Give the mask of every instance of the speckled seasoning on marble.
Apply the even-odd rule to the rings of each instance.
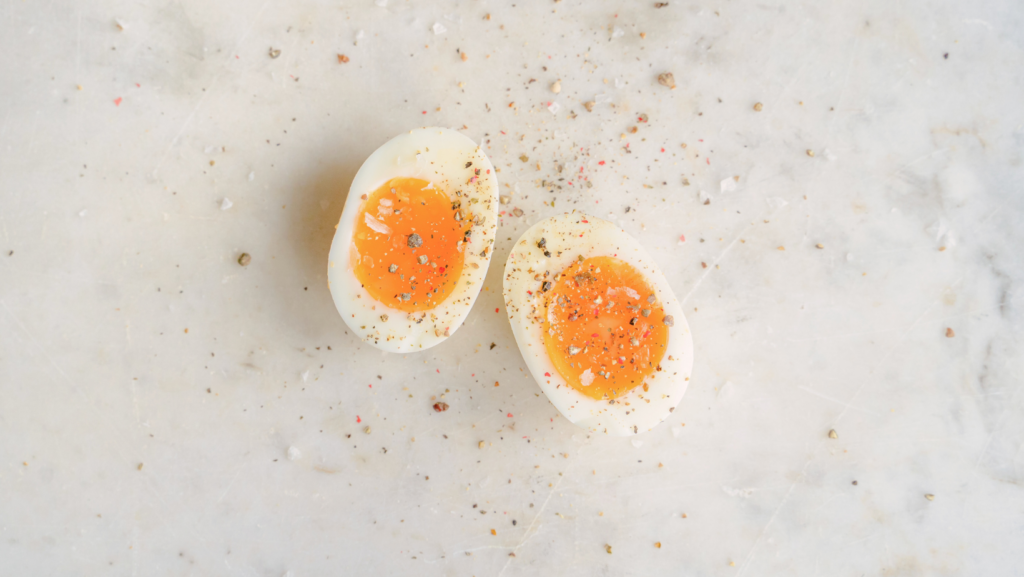
[[[1001,575],[1016,564],[1020,531],[1006,511],[1024,499],[1016,459],[1024,413],[1019,401],[1022,266],[1014,248],[1023,244],[1020,149],[1019,25],[1024,9],[1016,3],[848,3],[769,10],[748,0],[701,6],[673,2],[456,3],[443,7],[399,0],[347,3],[139,3],[129,10],[103,0],[87,4],[16,2],[5,7],[9,89],[0,91],[0,191],[0,255],[0,294],[0,435],[9,466],[0,477],[3,569],[16,574],[481,575],[660,575],[670,570],[735,577],[864,574]],[[385,352],[362,340],[375,331],[409,323],[440,339],[450,324],[369,303],[365,319],[351,327],[334,316],[325,266],[334,228],[348,201],[374,190],[345,195],[360,162],[387,138],[423,123],[456,129],[477,144],[501,174],[494,235],[485,256],[505,261],[522,233],[546,218],[573,210],[609,221],[636,239],[659,265],[696,335],[692,385],[664,425],[625,440],[575,427],[539,391],[503,314],[502,271],[490,269],[475,246],[467,270],[482,271],[478,303],[444,345],[417,352]],[[395,276],[438,263],[436,251],[419,250],[407,260],[374,259],[374,270]],[[560,288],[541,270],[526,277],[535,300]],[[656,82],[667,71],[679,74],[674,91]],[[242,247],[254,257],[248,268],[235,264]],[[424,293],[403,288],[411,307]]]

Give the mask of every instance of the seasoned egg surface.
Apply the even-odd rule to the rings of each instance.
[[[658,266],[633,237],[610,222],[575,212],[549,218],[528,229],[514,245],[506,264],[503,283],[504,298],[514,335],[529,370],[553,405],[570,421],[593,431],[617,435],[631,435],[649,430],[672,414],[686,390],[693,363],[692,337],[681,308]]]
[[[351,330],[364,340],[385,351],[408,352],[431,348],[455,332],[461,325],[478,295],[489,263],[497,222],[497,181],[490,160],[472,140],[453,130],[442,128],[421,128],[399,135],[381,146],[364,162],[354,178],[331,247],[328,266],[328,282],[336,308]]]

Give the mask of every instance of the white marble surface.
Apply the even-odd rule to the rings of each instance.
[[[1019,575],[1024,530],[1024,361],[1021,356],[1024,195],[1024,9],[1019,2],[678,2],[516,2],[307,1],[5,2],[0,7],[0,571],[10,575],[670,575]],[[612,217],[647,246],[684,302],[695,338],[694,380],[673,419],[639,438],[590,437],[561,418],[526,375],[502,309],[498,265],[467,324],[448,342],[423,354],[385,355],[356,341],[335,312],[325,282],[326,254],[351,176],[371,150],[401,130],[427,124],[457,127],[482,141],[524,216],[504,218],[495,255],[502,263],[514,238],[537,219],[572,208]],[[677,90],[655,82],[665,70],[675,73]],[[446,392],[447,413],[432,412],[432,399]],[[254,258],[246,269],[235,263],[241,250]],[[723,192],[720,182],[735,175],[736,189]],[[564,186],[549,193],[540,179]]]

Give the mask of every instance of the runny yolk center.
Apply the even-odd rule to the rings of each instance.
[[[395,178],[386,183],[367,197],[360,207],[354,232],[352,261],[357,278],[374,299],[390,307],[409,312],[432,309],[445,300],[455,287],[462,272],[464,260],[463,244],[468,240],[469,229],[460,215],[458,203],[451,200],[446,193],[433,187],[429,182],[414,178]]]
[[[663,322],[664,310],[643,275],[631,265],[617,258],[602,256],[575,262],[560,273],[550,284],[543,284],[546,311],[543,333],[544,342],[548,355],[559,373],[571,387],[594,399],[612,399],[624,395],[639,386],[647,387],[643,379],[659,368],[668,343],[669,329]]]

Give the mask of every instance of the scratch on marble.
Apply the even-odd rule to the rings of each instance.
[[[154,178],[162,166],[171,150],[179,140],[205,101],[209,94],[213,92],[219,81],[227,71],[227,65],[232,59],[260,19],[267,6],[273,1],[271,0],[266,0],[256,14],[251,24],[242,35],[232,51],[229,52],[222,66],[224,69],[220,74],[216,75],[211,83],[209,90],[204,91],[202,95],[190,114],[185,120],[177,133],[172,139],[165,149],[152,173]]]
[[[758,536],[745,558],[737,577],[741,577],[746,571],[753,556],[767,531],[791,496],[796,485],[805,478],[807,469],[814,460],[811,456],[806,462],[800,473],[794,481],[778,506]],[[941,299],[935,299],[910,325],[896,344],[890,347],[888,352],[871,368],[870,373],[874,373],[893,353],[908,337],[926,315],[939,303]],[[851,403],[857,398],[870,380],[865,379],[861,385],[850,399]],[[838,424],[853,405],[848,404],[832,423]],[[949,286],[955,287],[962,281],[963,275]],[[818,447],[822,445],[823,441],[818,441]]]
[[[870,535],[861,539],[853,541],[849,543],[851,545],[861,543],[867,541],[876,537],[884,533],[884,531],[876,531]]]
[[[945,147],[931,152],[927,154],[921,156],[905,164],[896,170],[892,172],[889,176],[894,176],[898,174],[911,166],[938,154],[949,151],[951,149],[949,147]]]
[[[154,507],[153,510],[160,521],[173,537],[178,538],[178,534],[166,519],[161,513],[161,509]],[[160,502],[165,508],[168,507],[168,503],[147,478],[146,486],[149,490]]]
[[[994,30],[992,24],[984,20],[978,19],[965,19],[963,23],[970,24],[981,25],[987,27],[990,31]]]
[[[769,102],[768,110],[772,112],[775,108],[774,105],[782,100],[782,99],[789,91],[801,76],[810,61],[810,58],[805,58],[804,61],[791,80],[787,84],[777,97],[773,98],[771,102]]]
[[[553,495],[559,488],[564,480],[568,476],[568,472],[577,459],[584,448],[589,445],[589,439],[588,442],[581,446],[576,452],[571,462],[567,465],[565,474],[559,477],[558,481],[554,485],[524,534],[524,536],[516,546],[512,548],[512,554],[517,553],[522,546],[540,531],[539,525],[535,532],[534,529],[547,507]],[[505,572],[511,563],[513,558],[511,555],[496,577],[501,577]]]
[[[817,512],[831,502],[841,498],[846,497],[847,496],[841,493],[827,499],[818,506],[811,512]]]
[[[752,557],[764,536],[790,497],[797,484],[804,478],[807,469],[813,461],[813,458],[809,458],[798,476],[789,487],[789,489],[764,527],[755,541],[745,558],[739,572],[737,573],[737,577],[741,577],[750,565],[750,561]]]
[[[85,400],[87,404],[101,421],[109,423],[109,419],[96,407],[93,399],[86,394],[80,387],[75,384],[67,374],[53,359],[46,351],[36,340],[24,325],[7,305],[5,301],[0,300],[0,306],[28,338],[29,341],[68,386]],[[130,462],[125,454],[116,443],[114,449],[124,464]],[[119,433],[118,438],[124,438]]]
[[[870,369],[869,374],[872,374],[887,361],[890,356],[903,344],[912,332],[926,315],[939,303],[941,299],[935,299],[913,322],[903,334],[897,343],[890,347],[887,353]],[[852,403],[855,399],[856,400],[864,389],[871,380],[865,378],[848,402]],[[833,423],[834,425],[839,423],[849,410],[848,405],[837,417]],[[963,275],[950,285],[950,288],[956,287],[962,280]]]
[[[741,230],[724,250],[712,261],[711,265],[703,273],[687,294],[679,301],[680,306],[684,305],[689,298],[699,287],[708,275],[715,269],[715,265],[717,265],[753,225],[747,225]],[[763,214],[757,217],[754,222],[762,220]],[[780,210],[785,207],[781,207],[772,212],[772,216]]]
[[[512,548],[512,553],[517,553],[523,545],[540,531],[539,525],[536,531],[533,531],[534,527],[546,509],[550,500],[561,484],[566,476],[561,476],[552,488],[538,512],[534,517],[531,523],[520,542],[516,546]],[[504,574],[511,562],[512,557],[510,556],[506,563],[498,574],[499,577]]]
[[[863,408],[852,405],[843,401],[824,395],[806,387],[797,387],[801,390],[817,397],[840,404],[847,408],[851,408],[858,411],[877,417],[882,416],[877,413]]]

